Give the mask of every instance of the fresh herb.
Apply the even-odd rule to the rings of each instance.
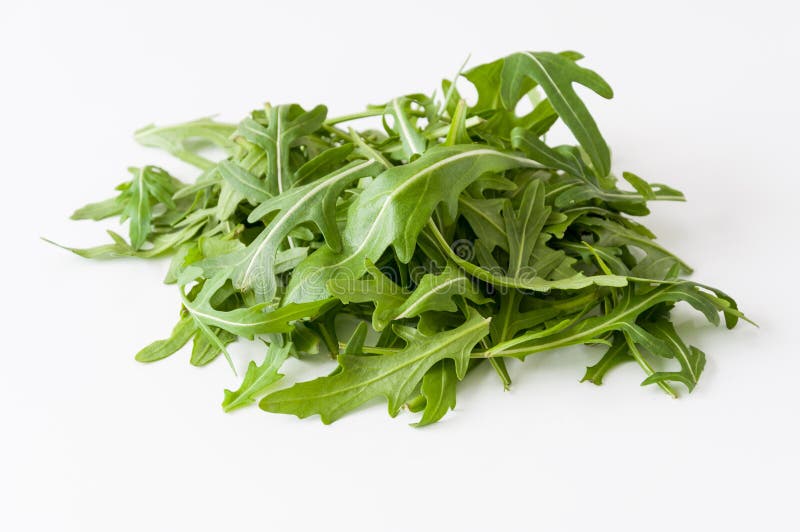
[[[331,119],[323,105],[307,111],[296,105],[264,106],[234,126],[207,118],[168,127],[147,126],[135,134],[140,143],[165,150],[201,170],[192,183],[184,183],[154,165],[130,169],[131,180],[120,185],[116,197],[78,209],[72,218],[99,220],[115,216],[129,223],[129,241],[111,231],[112,243],[73,252],[88,258],[172,256],[166,282],[177,285],[182,303],[179,319],[168,338],[151,343],[135,356],[142,363],[163,359],[192,341],[191,363],[203,366],[223,354],[234,367],[226,346],[240,337],[262,339],[267,346],[264,361],[250,361],[238,391],[225,390],[223,408],[228,411],[258,402],[262,409],[305,417],[317,414],[327,424],[376,397],[386,398],[392,417],[404,407],[423,414],[417,425],[434,423],[455,407],[457,386],[478,365],[489,363],[505,388],[512,384],[505,362],[573,344],[602,344],[607,348],[582,379],[599,385],[608,371],[623,362],[638,363],[645,375],[643,385],[656,385],[674,397],[679,383],[692,392],[705,365],[705,353],[683,342],[670,318],[675,303],[686,302],[716,326],[722,316],[730,329],[743,317],[733,299],[717,289],[683,279],[690,266],[658,244],[650,231],[632,218],[647,215],[650,200],[684,201],[682,193],[624,171],[622,188],[612,173],[609,148],[572,84],[578,83],[609,99],[613,91],[598,74],[579,65],[576,52],[515,54],[458,74],[477,89],[477,102],[470,107],[460,95],[455,80],[443,80],[440,99],[420,94],[404,95],[360,113]],[[281,368],[288,357],[322,356],[326,351],[339,362],[332,374],[279,390]],[[558,118],[571,130],[578,145],[550,146],[544,138]],[[378,128],[358,130],[343,127],[370,116]],[[227,154],[220,161],[211,161],[203,147],[213,145]],[[530,113],[515,112],[524,97],[533,104]],[[340,335],[349,328],[354,331],[346,342]]]

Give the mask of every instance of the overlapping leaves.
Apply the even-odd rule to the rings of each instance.
[[[164,150],[202,170],[193,183],[185,184],[154,165],[131,169],[131,179],[119,186],[116,197],[78,209],[73,218],[100,220],[116,216],[129,223],[129,241],[110,230],[111,244],[71,251],[88,258],[172,256],[166,281],[180,287],[180,316],[170,335],[143,348],[135,357],[144,363],[164,359],[192,341],[191,364],[204,366],[223,354],[236,367],[226,347],[238,338],[261,338],[267,346],[263,361],[249,361],[239,388],[225,390],[223,408],[228,412],[257,402],[263,410],[306,416],[317,415],[328,424],[375,398],[386,399],[392,417],[404,407],[422,414],[417,426],[433,424],[456,406],[456,391],[472,369],[489,363],[506,389],[513,383],[505,361],[578,344],[607,346],[604,354],[587,369],[583,379],[598,385],[617,364],[632,362],[641,366],[646,384],[676,396],[676,383],[693,391],[706,363],[706,354],[682,340],[671,318],[676,303],[687,303],[716,326],[722,316],[730,329],[743,317],[732,298],[716,289],[680,278],[692,268],[657,242],[653,233],[631,217],[647,215],[649,201],[683,201],[683,194],[663,184],[652,184],[630,172],[613,175],[609,148],[573,84],[579,84],[608,99],[613,91],[599,75],[577,63],[583,56],[574,52],[520,52],[465,71],[462,77],[476,88],[477,101],[471,105],[461,98],[454,80],[444,80],[442,99],[420,94],[402,95],[354,114],[328,119],[325,106],[265,105],[234,126],[207,118],[173,126],[147,126],[135,134],[142,144]],[[277,390],[288,357],[324,356],[326,350],[336,362],[331,374]],[[576,145],[550,146],[544,136],[558,119],[574,134]],[[355,120],[371,117],[379,127],[354,130]],[[533,104],[529,113],[516,112],[523,97]],[[340,335],[356,326],[346,343]]]

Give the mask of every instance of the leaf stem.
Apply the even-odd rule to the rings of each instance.
[[[346,141],[352,141],[351,137],[347,133],[340,129],[326,123],[327,124],[323,124],[323,128],[327,131],[337,136]]]
[[[450,129],[450,125],[445,125],[433,130],[426,133],[425,136],[429,139],[434,139],[446,136]],[[465,121],[465,128],[468,129],[481,124],[486,121],[484,119],[478,116],[474,116],[469,118]]]
[[[381,108],[375,109],[368,109],[364,111],[349,114],[327,119],[323,124],[332,126],[341,123],[365,118],[375,116],[380,116],[384,114],[384,108]]]

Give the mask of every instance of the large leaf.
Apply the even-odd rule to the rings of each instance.
[[[414,329],[398,326],[395,332],[407,342],[406,348],[387,355],[363,356],[344,354],[339,357],[340,370],[331,375],[306,382],[296,384],[290,388],[272,393],[260,401],[260,408],[272,412],[292,414],[302,418],[318,413],[325,424],[331,423],[374,397],[386,397],[390,415],[396,415],[405,400],[410,396],[425,374],[439,360],[450,359],[454,361],[456,374],[459,379],[464,376],[473,346],[489,332],[489,321],[473,311],[468,320],[462,325],[449,331],[427,336]]]

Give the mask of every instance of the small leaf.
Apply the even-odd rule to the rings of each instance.
[[[223,409],[227,412],[252,404],[274,383],[284,377],[278,371],[285,361],[293,345],[289,343],[281,347],[276,344],[269,344],[265,358],[261,365],[257,365],[254,361],[250,361],[241,385],[236,391],[224,390],[224,399],[222,403]]]
[[[171,334],[168,338],[151,343],[136,354],[135,359],[140,362],[151,362],[163,359],[173,354],[183,347],[192,337],[196,333],[197,329],[191,317],[185,316],[176,324]]]
[[[666,342],[670,350],[667,356],[677,359],[681,368],[679,372],[657,372],[647,377],[642,385],[668,381],[682,382],[688,388],[689,392],[693,391],[705,366],[706,359],[704,353],[695,347],[686,345],[680,337],[671,322],[665,319],[660,319],[643,326],[654,335]]]
[[[222,161],[218,166],[219,175],[241,196],[254,204],[266,201],[271,197],[264,183],[255,176],[237,164],[231,161]]]
[[[97,221],[122,214],[124,207],[117,196],[103,201],[95,203],[91,203],[77,210],[72,214],[71,219],[76,220],[84,220],[89,219]]]
[[[202,118],[197,120],[180,124],[159,127],[151,124],[140,129],[135,132],[135,138],[142,145],[162,149],[181,159],[202,169],[213,167],[214,163],[198,154],[196,147],[190,147],[190,141],[201,140],[220,147],[227,151],[232,152],[234,147],[233,143],[229,138],[235,129],[234,125],[216,122],[209,118]]]
[[[455,367],[452,361],[446,359],[435,364],[425,375],[422,380],[421,394],[425,397],[426,401],[422,417],[414,426],[421,427],[429,425],[438,421],[450,410],[456,407],[456,386],[459,379],[456,374]]]
[[[624,362],[633,360],[629,353],[626,341],[622,335],[615,335],[615,340],[600,360],[595,365],[586,368],[585,374],[580,382],[588,381],[596,385],[602,385],[603,379],[609,370]]]
[[[410,99],[402,97],[393,99],[387,106],[386,112],[394,117],[394,130],[400,139],[403,147],[403,153],[406,160],[412,160],[413,156],[422,154],[425,150],[426,146],[426,140],[409,115],[409,109]]]

